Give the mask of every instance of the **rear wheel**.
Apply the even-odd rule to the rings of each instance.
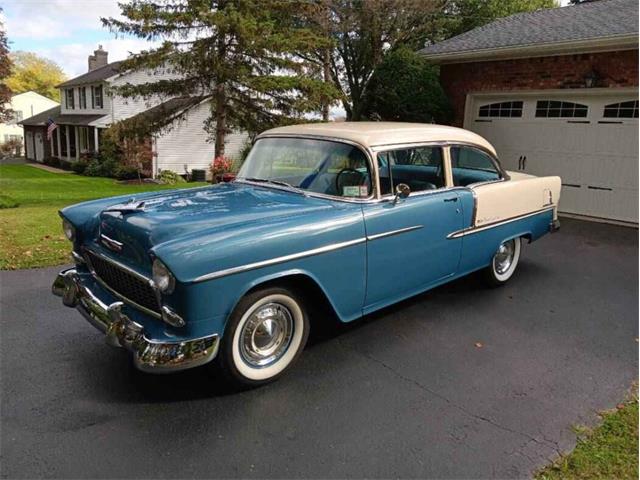
[[[250,293],[239,302],[229,320],[216,362],[223,372],[234,384],[244,386],[258,386],[275,380],[291,367],[302,351],[307,341],[309,330],[309,320],[302,301],[297,294],[286,288],[272,287]]]
[[[515,238],[503,242],[498,248],[492,259],[491,264],[485,269],[485,277],[488,283],[492,286],[499,286],[504,284],[511,278],[517,267],[519,261],[521,250],[521,238]]]

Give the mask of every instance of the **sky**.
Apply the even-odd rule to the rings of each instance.
[[[100,17],[118,17],[120,11],[116,0],[3,0],[2,5],[2,20],[5,25],[11,51],[23,50],[36,53],[54,61],[61,66],[70,79],[87,71],[87,57],[100,45],[109,52],[109,62],[125,59],[129,53],[136,53],[150,46],[150,42],[132,37],[118,38],[101,26]]]
[[[2,5],[4,10],[0,16],[6,28],[12,51],[23,50],[33,52],[52,60],[61,66],[70,79],[87,71],[87,57],[100,45],[109,52],[109,62],[125,59],[131,53],[136,53],[151,46],[150,42],[132,37],[117,38],[100,24],[100,17],[119,17],[120,10],[116,0],[3,0]],[[570,0],[561,0],[562,5],[568,4]]]

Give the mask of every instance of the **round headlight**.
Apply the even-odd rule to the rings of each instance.
[[[152,277],[153,281],[157,287],[162,293],[169,294],[173,291],[175,284],[175,280],[173,276],[167,267],[159,260],[155,259],[153,263],[152,270]]]
[[[63,229],[64,233],[68,240],[73,242],[75,239],[75,229],[74,227],[68,220],[64,219],[63,222]]]

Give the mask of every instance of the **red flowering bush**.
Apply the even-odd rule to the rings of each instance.
[[[225,173],[230,172],[233,164],[232,160],[226,157],[222,156],[217,156],[213,161],[211,168],[211,173],[214,178]]]

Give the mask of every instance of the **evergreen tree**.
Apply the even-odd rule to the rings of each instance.
[[[112,18],[101,20],[112,31],[150,40],[162,40],[161,46],[140,53],[126,60],[120,68],[136,70],[170,68],[176,73],[175,78],[164,78],[155,82],[137,85],[128,84],[118,88],[118,92],[126,97],[173,96],[200,96],[209,99],[211,113],[204,127],[214,136],[216,157],[224,154],[224,137],[233,127],[253,132],[275,125],[296,120],[305,112],[318,111],[328,98],[335,98],[338,94],[333,86],[310,74],[315,67],[293,53],[307,52],[326,44],[327,40],[302,25],[294,14],[303,10],[309,4],[302,0],[132,0],[120,5],[124,20]]]

